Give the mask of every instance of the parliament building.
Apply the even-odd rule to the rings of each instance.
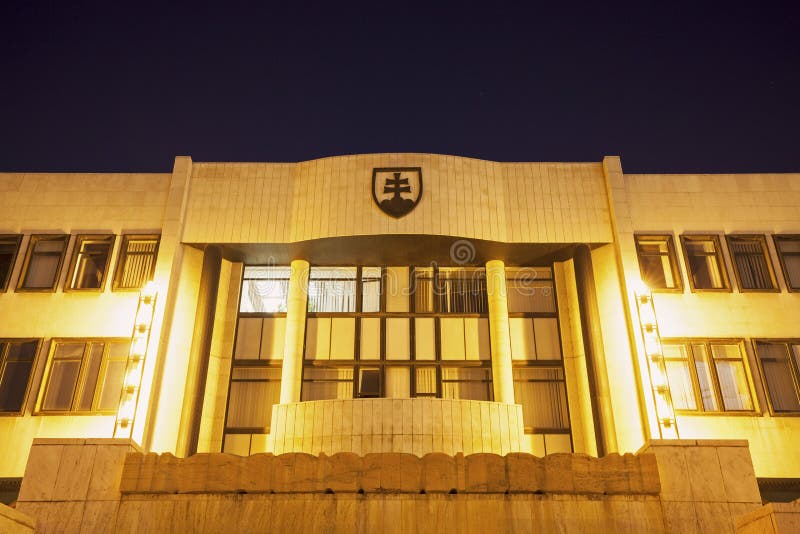
[[[508,163],[434,154],[399,153],[340,156],[296,163],[200,163],[178,156],[170,174],[0,173],[0,497],[0,532],[282,532],[568,532],[626,530],[633,532],[790,532],[799,527],[800,467],[800,174],[625,174],[618,156],[588,163]]]

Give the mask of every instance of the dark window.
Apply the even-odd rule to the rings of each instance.
[[[800,291],[800,236],[796,235],[774,235],[774,240],[778,254],[780,258],[787,286],[792,291]]]
[[[21,413],[24,403],[38,344],[38,340],[19,340],[8,339],[0,341],[0,412],[12,412]]]
[[[413,285],[414,299],[414,309],[415,313],[474,314],[488,314],[488,302],[485,270],[481,268],[441,268],[419,267],[414,269],[414,281]]]
[[[69,238],[69,235],[32,235],[30,241],[26,256],[24,271],[18,284],[18,290],[54,290],[58,281],[58,277]]]
[[[729,290],[729,285],[719,243],[719,239],[716,235],[706,236],[692,236],[681,236],[690,283],[693,290]]]
[[[74,246],[71,264],[66,287],[73,290],[102,290],[110,262],[115,236],[111,235],[78,235]]]
[[[712,412],[733,411],[745,412],[754,410],[744,358],[744,350],[740,341],[711,340],[690,340],[678,342],[666,340],[663,343],[663,352],[665,360],[670,391],[675,409],[679,410]]]
[[[146,282],[152,280],[154,274],[160,237],[156,235],[123,235],[113,288],[122,290],[142,288]]]
[[[0,291],[6,291],[12,274],[22,236],[18,235],[0,235]]]
[[[365,368],[361,367],[359,371],[360,375],[359,384],[359,392],[358,396],[361,398],[377,398],[381,396],[381,382],[380,369],[374,368]]]
[[[756,350],[761,366],[766,384],[770,402],[773,412],[778,413],[793,413],[800,412],[800,340],[778,341],[768,341],[756,341]]]
[[[672,235],[636,235],[635,240],[637,253],[642,281],[652,290],[681,290],[682,286],[680,273],[677,264]]]
[[[118,407],[130,343],[128,340],[76,340],[66,339],[52,341],[51,353],[40,410],[44,412],[114,412]]]
[[[761,235],[726,235],[740,290],[773,290],[777,287],[775,281],[771,263],[769,259],[765,237]]]

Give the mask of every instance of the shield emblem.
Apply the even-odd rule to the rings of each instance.
[[[394,168],[374,168],[372,178],[372,193],[375,203],[383,212],[392,217],[397,218],[403,217],[413,210],[420,201],[422,194],[422,175],[420,167],[398,167]]]

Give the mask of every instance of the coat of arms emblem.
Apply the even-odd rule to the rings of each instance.
[[[372,178],[372,192],[375,203],[383,212],[395,218],[403,217],[413,210],[420,201],[422,194],[422,175],[420,167],[398,167],[396,168],[374,168]]]

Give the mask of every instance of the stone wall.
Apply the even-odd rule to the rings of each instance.
[[[375,532],[625,532],[734,532],[734,516],[758,509],[760,504],[746,442],[655,441],[638,454],[610,455],[600,459],[578,454],[555,454],[540,458],[524,453],[455,455],[433,453],[420,457],[403,453],[313,455],[301,453],[261,454],[245,457],[223,454],[198,454],[187,458],[137,452],[129,441],[111,440],[105,445],[97,440],[35,441],[20,494],[18,510],[37,521],[37,532]]]

